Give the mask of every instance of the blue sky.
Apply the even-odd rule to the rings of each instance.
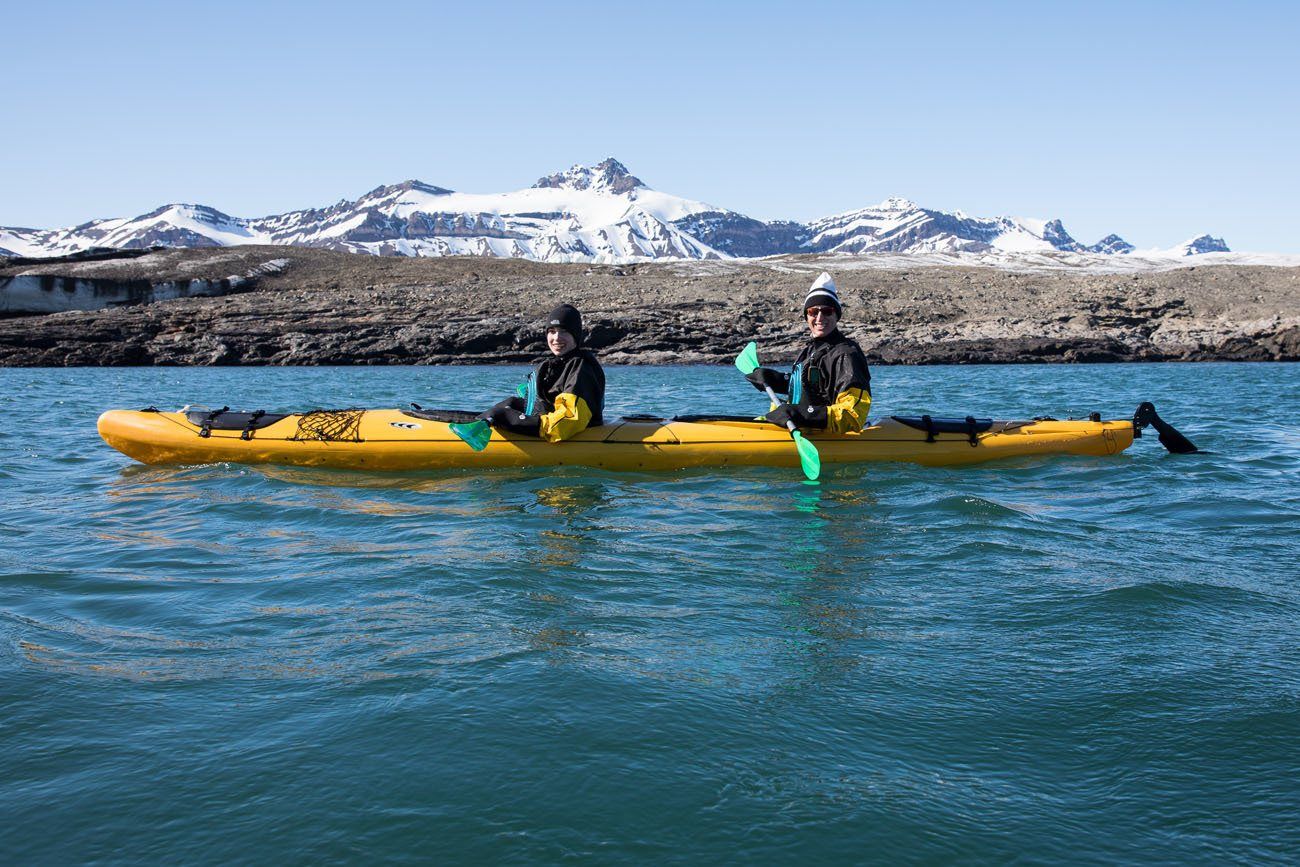
[[[904,195],[923,205],[984,216],[1059,217],[1086,244],[1115,231],[1140,247],[1169,246],[1204,231],[1223,236],[1233,249],[1300,253],[1300,50],[1300,3],[870,3],[806,2],[684,3],[273,3],[36,3],[6,11],[0,225],[54,228],[106,216],[135,216],[166,202],[197,202],[248,217],[331,203],[407,177],[477,193],[518,189],[551,172],[615,155],[650,186],[766,219],[810,219]]]

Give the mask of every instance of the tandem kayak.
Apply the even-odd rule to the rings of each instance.
[[[160,411],[151,407],[143,411],[111,410],[99,416],[98,432],[111,447],[144,464],[187,465],[225,462],[390,471],[578,465],[620,471],[655,471],[718,466],[800,466],[788,431],[750,417],[684,416],[670,418],[631,416],[586,430],[569,440],[556,444],[494,430],[485,449],[474,452],[448,428],[450,423],[471,421],[474,414],[450,410],[352,409],[286,414],[202,410]],[[1000,421],[974,418],[891,417],[872,424],[857,434],[809,433],[824,463],[901,461],[933,466],[963,465],[1010,457],[1067,454],[1094,456],[1116,455],[1130,446],[1144,424],[1158,421],[1152,408],[1151,419],[1102,420],[1095,414],[1087,420]]]

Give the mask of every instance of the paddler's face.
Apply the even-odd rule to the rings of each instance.
[[[827,305],[807,307],[805,314],[812,338],[820,338],[828,335],[834,331],[837,325],[838,317],[834,307]]]
[[[576,347],[576,340],[568,331],[559,327],[553,326],[548,328],[546,332],[548,346],[554,355],[563,355]]]

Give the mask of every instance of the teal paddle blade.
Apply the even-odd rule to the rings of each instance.
[[[810,481],[819,479],[821,465],[820,456],[816,446],[791,425],[791,435],[797,450],[803,472]],[[735,360],[735,365],[740,372],[747,376],[760,367],[756,343],[751,341],[745,347]],[[774,402],[780,401],[768,387],[768,394]]]
[[[746,376],[751,373],[760,366],[757,351],[756,342],[750,341],[735,360],[735,365],[739,371]]]
[[[461,439],[475,451],[482,451],[487,445],[491,436],[491,428],[486,421],[479,420],[466,424],[449,424],[448,426],[452,433]]]
[[[792,432],[792,437],[796,447],[804,474],[810,480],[816,481],[819,477],[821,465],[820,456],[815,444],[805,438],[798,430]]]
[[[516,389],[517,396],[526,401],[525,414],[532,415],[537,396],[536,379],[535,373],[530,373],[524,382],[519,384]]]

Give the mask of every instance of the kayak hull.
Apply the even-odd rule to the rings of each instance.
[[[361,470],[397,471],[577,465],[618,471],[661,471],[694,467],[749,466],[799,467],[800,461],[788,433],[768,423],[724,420],[692,421],[629,419],[587,429],[569,441],[554,444],[494,430],[486,449],[475,453],[442,422],[418,418],[396,409],[366,410],[347,440],[322,440],[303,435],[298,427],[302,416],[292,415],[256,431],[210,430],[206,435],[182,413],[147,411],[110,410],[99,416],[98,431],[107,444],[143,464],[182,465],[220,463],[269,464]],[[932,466],[960,465],[1021,456],[1067,454],[1099,456],[1115,455],[1132,445],[1134,435],[1132,421],[1074,421],[996,422],[972,444],[967,433],[937,433],[930,442],[925,432],[889,418],[854,434],[810,434],[825,464],[896,460]]]

